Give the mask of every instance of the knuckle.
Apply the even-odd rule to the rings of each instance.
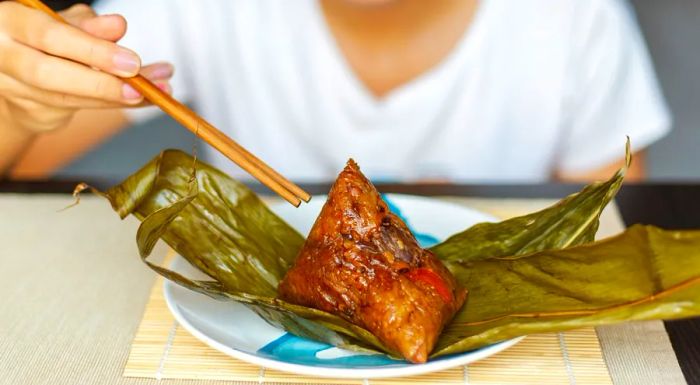
[[[84,56],[89,64],[95,65],[106,61],[103,54],[104,51],[101,46],[97,41],[90,41],[85,44],[85,51]]]
[[[43,50],[47,50],[57,44],[56,38],[60,33],[60,26],[55,23],[47,23],[44,27],[40,29],[35,32],[34,43],[35,47]]]
[[[55,105],[65,108],[78,108],[82,107],[80,101],[80,99],[73,95],[66,93],[57,93],[54,97],[54,101]]]
[[[51,72],[50,66],[48,62],[44,60],[36,60],[34,61],[30,61],[27,65],[27,80],[29,83],[39,85],[47,83]]]
[[[70,95],[66,93],[57,93],[55,97],[56,101],[58,105],[68,105],[71,101]]]
[[[71,24],[79,27],[85,21],[91,18],[96,16],[96,14],[92,8],[85,4],[80,3],[71,7],[66,10],[61,12],[62,16]]]
[[[94,94],[96,98],[106,100],[119,100],[119,93],[116,89],[119,87],[115,84],[117,81],[106,75],[97,77],[94,82]]]
[[[107,87],[105,79],[103,77],[99,77],[95,80],[94,87],[94,92],[96,96],[100,97],[104,97],[106,93]]]
[[[69,8],[70,11],[81,14],[89,14],[94,15],[95,13],[93,9],[89,6],[86,4],[82,3],[78,3]]]

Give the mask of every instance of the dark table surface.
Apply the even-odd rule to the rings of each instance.
[[[700,229],[700,184],[628,184],[623,186],[616,199],[624,221],[628,225],[636,223],[650,224],[669,229]],[[427,184],[415,185],[381,184],[377,186],[381,191],[422,195],[441,195],[487,197],[536,198],[559,198],[579,190],[582,186],[565,184],[521,185],[457,185]],[[681,367],[688,383],[692,385],[700,385],[700,318],[664,322]],[[76,181],[12,182],[0,182],[0,193],[70,193],[75,185]],[[329,185],[305,185],[304,188],[311,193],[327,193]],[[91,181],[93,186],[102,187],[112,185],[111,181]],[[268,192],[257,186],[253,186],[255,190],[264,193]]]

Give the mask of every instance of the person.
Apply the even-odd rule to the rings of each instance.
[[[174,95],[287,177],[299,181],[331,180],[351,156],[372,179],[412,181],[435,180],[494,182],[540,182],[555,179],[569,181],[607,178],[623,161],[625,137],[629,134],[637,158],[627,175],[634,179],[644,178],[644,148],[667,133],[672,123],[632,11],[623,0],[454,0],[434,1],[412,0],[198,0],[105,0],[95,3],[96,10],[79,4],[61,13],[73,26],[62,25],[41,13],[10,1],[0,3],[0,169],[15,177],[44,177],[129,124],[152,117],[156,107],[138,108],[146,104],[140,94],[119,79],[141,73]],[[245,175],[228,160],[212,151],[208,160],[235,176]]]

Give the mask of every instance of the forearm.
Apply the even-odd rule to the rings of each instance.
[[[38,136],[29,146],[14,165],[10,173],[11,178],[24,179],[34,179],[45,178],[111,137],[129,124],[123,110],[116,109],[114,110],[82,110],[76,113],[68,125],[60,129]]]
[[[28,149],[34,139],[35,135],[28,130],[23,129],[13,118],[5,101],[0,98],[0,177],[7,176],[13,166],[24,152]]]

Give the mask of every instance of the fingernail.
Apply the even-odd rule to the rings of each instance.
[[[167,79],[172,77],[174,70],[173,66],[169,64],[163,63],[164,64],[159,64],[154,67],[148,77],[153,80]]]
[[[133,76],[137,74],[140,68],[140,61],[138,57],[132,52],[125,49],[120,48],[118,52],[113,56],[113,62],[117,71],[121,72],[121,75],[128,76]]]
[[[124,84],[122,88],[122,96],[125,100],[129,101],[130,100],[132,101],[141,99],[142,95],[136,90],[128,84]]]

